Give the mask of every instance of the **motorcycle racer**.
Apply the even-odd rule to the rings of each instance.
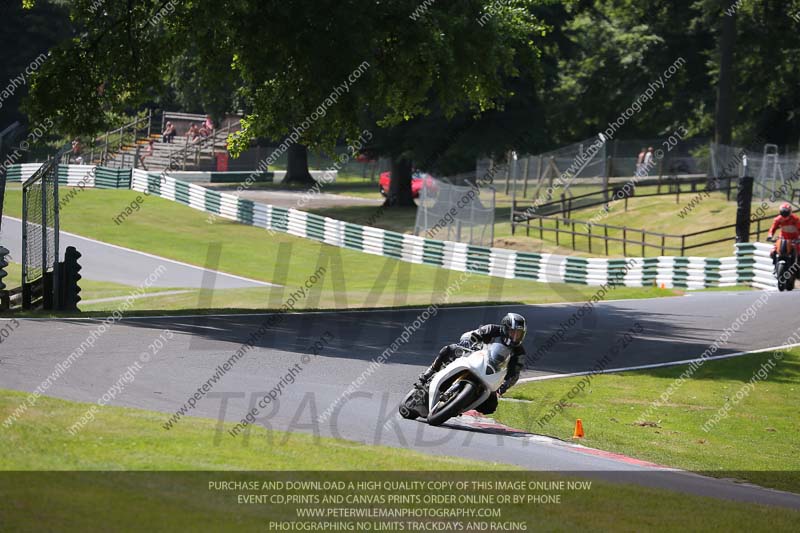
[[[800,217],[792,213],[791,205],[786,201],[780,206],[779,215],[775,217],[773,223],[768,232],[767,241],[774,242],[774,234],[779,228],[781,232],[781,238],[791,242],[796,239],[800,238]],[[778,242],[776,242],[774,247],[770,254],[773,264],[776,266],[778,249]]]
[[[487,344],[493,342],[500,342],[511,348],[512,355],[508,367],[506,377],[497,394],[493,394],[483,403],[475,409],[483,414],[491,414],[496,410],[498,403],[498,397],[502,395],[518,381],[520,373],[524,367],[525,350],[522,344],[527,331],[525,318],[516,313],[508,313],[503,318],[500,324],[486,324],[474,330],[465,332],[461,337],[459,343],[445,345],[429,367],[420,376],[415,386],[422,389],[433,375],[454,360],[468,353],[477,343]]]

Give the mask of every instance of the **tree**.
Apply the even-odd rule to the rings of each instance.
[[[715,141],[720,144],[732,145],[732,137],[733,113],[735,108],[734,95],[734,51],[736,35],[736,12],[730,14],[726,14],[721,17],[721,27],[719,41],[719,73],[717,85],[717,93],[715,113]],[[728,0],[721,0],[721,3],[726,4]]]
[[[514,2],[497,10],[483,26],[477,22],[485,3],[477,0],[432,5],[414,21],[411,16],[419,7],[418,0],[398,0],[387,3],[358,0],[277,1],[241,0],[229,2],[224,9],[210,0],[174,3],[146,0],[104,4],[101,17],[90,12],[90,0],[75,1],[71,15],[85,34],[54,50],[53,61],[38,76],[32,92],[31,112],[52,117],[68,132],[95,127],[106,110],[136,108],[159,83],[160,73],[173,57],[193,47],[200,62],[210,65],[231,65],[243,82],[238,92],[249,110],[241,132],[229,140],[232,153],[240,153],[254,137],[289,138],[293,144],[330,149],[339,138],[357,137],[367,116],[383,127],[393,126],[429,113],[435,103],[449,117],[467,107],[479,112],[495,107],[503,95],[503,79],[515,75],[514,59],[536,53],[532,37],[541,29],[527,8],[534,0]],[[199,73],[198,83],[210,88],[216,81],[211,67]],[[166,5],[174,12],[158,17]],[[410,189],[410,180],[400,186]]]
[[[40,61],[48,61],[47,52],[54,45],[70,37],[70,30],[67,8],[59,3],[46,3],[24,10],[20,4],[11,2],[0,6],[0,47],[3,51],[3,60],[0,64],[0,79],[2,83],[0,90],[6,93],[0,96],[0,131],[15,121],[25,122],[26,117],[20,112],[19,105],[28,90],[29,76],[25,74],[25,68],[36,69],[41,68]]]
[[[377,130],[367,151],[374,155],[390,155],[392,162],[392,179],[386,205],[415,205],[406,187],[396,187],[396,182],[410,181],[413,168],[444,177],[475,171],[476,158],[489,156],[502,158],[510,149],[531,153],[549,144],[548,131],[544,121],[545,111],[540,95],[542,88],[539,83],[541,71],[538,59],[529,60],[517,62],[518,76],[507,78],[504,82],[504,92],[509,95],[506,100],[494,108],[479,113],[466,108],[449,119],[441,109],[435,106],[429,114],[406,121],[396,126]]]
[[[554,27],[555,32],[543,46],[545,65],[556,65],[555,69],[546,70],[546,84],[553,83],[553,90],[548,92],[548,121],[552,127],[554,140],[561,145],[594,136],[614,121],[653,83],[658,83],[666,70],[682,57],[680,69],[660,87],[654,97],[629,118],[615,136],[648,138],[671,131],[679,125],[697,125],[697,114],[712,101],[705,53],[712,44],[705,26],[691,24],[702,12],[690,2],[664,2],[656,0],[644,0],[636,2],[588,1],[569,4],[564,11],[552,10],[543,19]]]

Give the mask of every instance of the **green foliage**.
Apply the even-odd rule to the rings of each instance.
[[[103,2],[98,10],[92,0],[69,2],[72,37],[64,41],[51,28],[45,31],[53,54],[31,83],[31,98],[27,109],[33,121],[49,116],[66,135],[96,131],[112,124],[109,113],[132,112],[146,105],[209,112],[215,116],[241,108],[247,115],[242,132],[231,140],[231,151],[239,154],[255,136],[279,141],[296,130],[299,144],[327,148],[343,138],[356,138],[364,127],[378,132],[372,151],[415,158],[418,165],[444,172],[463,170],[476,155],[501,154],[512,146],[532,152],[595,135],[615,119],[679,57],[686,62],[618,133],[618,138],[655,137],[680,125],[701,136],[713,135],[721,23],[734,8],[737,26],[734,60],[734,133],[744,144],[760,135],[771,142],[794,143],[800,136],[796,122],[800,93],[800,68],[794,60],[800,50],[800,1],[752,0],[740,3],[715,0],[670,3],[653,0],[540,0],[436,2],[425,6],[418,0],[398,0],[390,3],[359,0],[282,1],[236,0],[221,6],[211,0]],[[64,8],[40,1],[29,13]],[[21,47],[34,39],[14,39],[11,46]],[[27,57],[33,50],[12,57]]]
[[[243,0],[228,3],[224,9],[212,1],[170,3],[170,13],[163,13],[164,2],[149,0],[103,4],[98,11],[89,0],[73,2],[70,16],[81,35],[54,48],[52,59],[33,82],[30,112],[35,116],[52,116],[59,128],[70,132],[93,131],[105,125],[105,112],[131,109],[164,95],[164,84],[172,86],[175,102],[222,110],[233,105],[232,87],[238,87],[237,97],[249,114],[241,133],[232,141],[232,152],[238,152],[254,137],[282,138],[306,121],[297,142],[311,146],[331,146],[342,136],[356,136],[365,120],[387,126],[399,124],[438,108],[448,118],[465,108],[477,112],[494,109],[507,93],[505,80],[518,74],[518,65],[537,55],[532,37],[543,31],[526,6],[533,3],[519,1],[495,11],[485,25],[476,24],[485,2],[470,0],[453,4],[435,4],[414,21],[410,16],[419,6],[418,0],[403,0],[381,5],[365,0],[322,0],[314,3]]]

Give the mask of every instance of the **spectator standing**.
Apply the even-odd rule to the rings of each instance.
[[[72,141],[71,146],[71,157],[72,161],[76,164],[82,164],[84,163],[82,155],[81,156],[82,148],[79,139],[76,138]]]
[[[152,157],[154,153],[154,141],[150,140],[147,147],[144,151],[139,157],[141,163],[144,170],[148,170],[145,163],[146,158]]]
[[[635,168],[635,173],[637,176],[641,174],[644,163],[646,152],[646,148],[642,147],[638,155]]]
[[[654,163],[654,150],[652,146],[647,148],[647,152],[644,157],[642,170],[640,175],[649,175],[651,168]]]

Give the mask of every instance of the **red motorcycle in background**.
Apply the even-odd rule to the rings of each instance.
[[[411,185],[413,198],[418,198],[421,190],[424,185],[430,187],[434,184],[434,179],[430,174],[416,171],[412,175],[412,181]],[[380,174],[379,183],[379,191],[385,198],[388,194],[391,180],[391,171],[385,171]]]

